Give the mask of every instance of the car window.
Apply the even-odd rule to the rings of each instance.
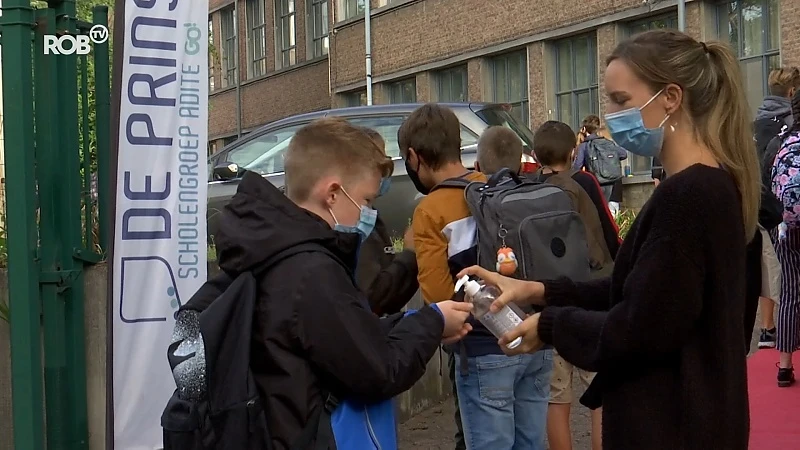
[[[291,139],[299,128],[306,124],[298,124],[269,132],[229,151],[226,157],[226,161],[235,163],[241,167],[263,175],[284,172],[284,155]]]
[[[488,126],[503,126],[512,129],[520,138],[528,154],[533,150],[533,134],[529,128],[515,119],[509,113],[506,109],[499,105],[476,111],[476,115],[482,119]]]
[[[225,158],[226,162],[232,162],[248,170],[264,175],[284,172],[284,155],[293,136],[304,124],[299,124],[272,131],[231,150],[227,154]],[[397,138],[397,132],[405,119],[404,115],[393,115],[391,116],[355,117],[346,119],[352,124],[373,129],[380,133],[386,144],[386,152],[388,157],[399,157],[400,153]],[[462,147],[476,144],[478,138],[472,131],[462,125],[460,130]]]
[[[477,144],[478,138],[474,133],[463,125],[462,125],[460,130],[461,142],[461,148]]]
[[[399,146],[397,138],[397,133],[405,118],[403,115],[395,115],[393,116],[379,116],[346,118],[349,122],[355,125],[373,129],[379,133],[383,138],[385,142],[386,155],[392,158],[400,156]]]

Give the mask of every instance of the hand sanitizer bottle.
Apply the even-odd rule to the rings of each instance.
[[[490,307],[494,300],[500,296],[501,292],[497,287],[489,285],[481,285],[478,281],[470,280],[468,276],[464,276],[456,283],[455,292],[459,292],[463,288],[465,292],[467,300],[475,306],[472,313],[494,336],[499,338],[522,323],[523,319],[526,315],[515,304],[509,304],[503,307],[499,312],[495,313],[490,312]],[[505,346],[512,350],[521,344],[523,338],[519,337]]]

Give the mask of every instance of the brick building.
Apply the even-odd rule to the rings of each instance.
[[[494,101],[512,103],[514,115],[534,127],[545,120],[558,119],[577,127],[584,115],[603,112],[603,59],[620,40],[636,32],[659,27],[677,27],[676,0],[504,0],[500,2],[481,0],[371,0],[373,89],[373,103],[444,101]],[[236,138],[240,126],[243,134],[268,122],[297,113],[366,103],[363,0],[238,0],[237,11],[232,0],[211,0],[209,19],[213,45],[212,50],[210,129],[211,151]],[[782,65],[800,65],[800,0],[687,0],[686,31],[701,40],[721,39],[732,43],[740,57],[752,106],[755,110],[765,93],[768,69]],[[635,157],[629,159],[635,176],[628,182],[646,181],[650,165],[646,159]],[[237,88],[236,66],[242,67]],[[236,30],[240,30],[238,55]],[[241,103],[241,115],[237,114],[237,102]],[[636,189],[628,189],[630,195],[636,195]]]

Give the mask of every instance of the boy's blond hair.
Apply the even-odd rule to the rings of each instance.
[[[477,149],[477,158],[480,170],[484,173],[491,174],[498,172],[503,168],[509,168],[514,172],[518,172],[521,165],[521,161],[523,150],[522,142],[517,134],[511,129],[501,126],[492,126],[485,129],[478,140]]]
[[[285,183],[287,196],[295,202],[302,202],[307,200],[314,186],[323,178],[332,174],[341,176],[344,183],[357,180],[373,172],[377,172],[383,177],[391,175],[392,164],[381,147],[361,127],[355,126],[340,118],[323,118],[314,121],[298,130],[290,142],[285,158]]]
[[[800,70],[796,67],[786,67],[772,70],[769,74],[768,79],[768,83],[770,94],[775,96],[788,97],[792,88],[800,88]]]

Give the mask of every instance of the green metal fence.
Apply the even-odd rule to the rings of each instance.
[[[109,41],[94,45],[89,56],[44,54],[45,35],[86,34],[94,24],[108,25],[108,9],[103,6],[93,8],[93,24],[77,20],[75,0],[47,1],[47,8],[34,9],[28,0],[4,0],[0,20],[1,36],[5,142],[9,289],[12,367],[14,444],[16,449],[88,449],[84,329],[84,267],[101,261],[108,242],[109,169],[110,153],[110,88]]]

